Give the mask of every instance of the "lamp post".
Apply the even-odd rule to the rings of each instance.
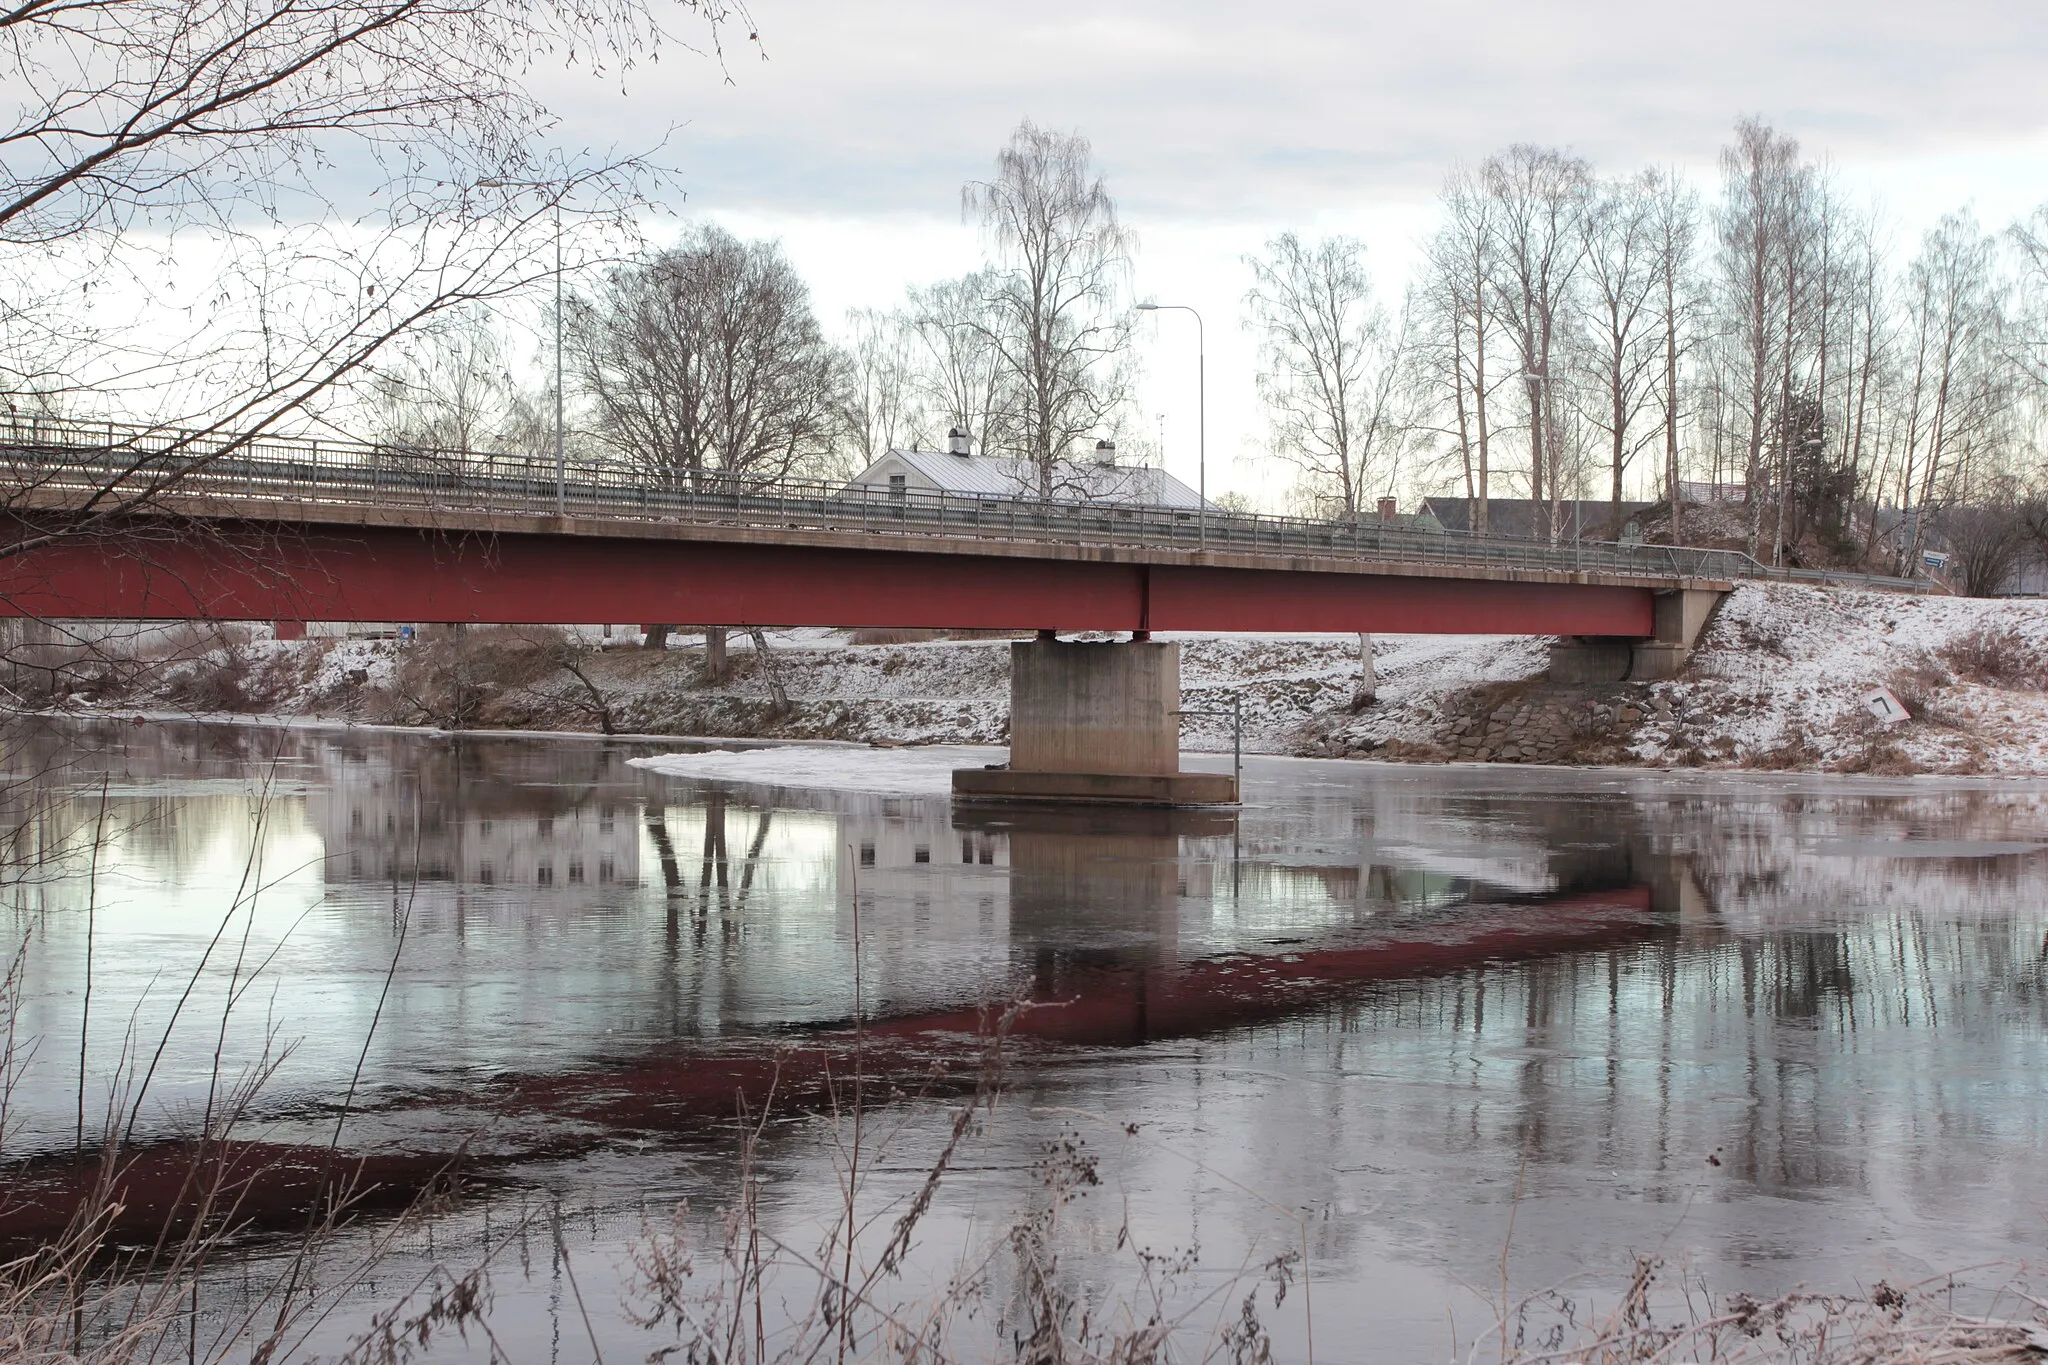
[[[557,517],[565,517],[565,463],[563,329],[563,275],[561,213],[558,201],[555,206],[554,275],[555,310],[554,345],[554,442]]]
[[[1198,333],[1198,509],[1198,548],[1206,551],[1206,412],[1205,389],[1205,338],[1202,317],[1195,308],[1185,305],[1168,305],[1148,302],[1135,305],[1139,311],[1187,311],[1196,319]]]

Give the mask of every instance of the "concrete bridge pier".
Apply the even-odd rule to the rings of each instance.
[[[1626,681],[1660,681],[1676,677],[1701,633],[1725,594],[1723,590],[1684,588],[1654,594],[1653,636],[1646,638],[1619,636],[1568,636],[1551,645],[1549,676],[1553,682],[1572,684],[1596,684]]]
[[[955,770],[952,791],[960,799],[1164,806],[1228,804],[1238,799],[1234,778],[1224,774],[1186,773],[1179,770],[1180,645],[1143,639],[1097,643],[1061,641],[1045,631],[1038,639],[1012,644],[1010,763],[1005,767]]]

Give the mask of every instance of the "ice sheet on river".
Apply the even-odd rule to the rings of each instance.
[[[1005,749],[982,746],[942,745],[895,749],[790,746],[744,751],[664,754],[630,759],[633,765],[675,777],[739,782],[763,786],[913,796],[942,797],[951,794],[951,772],[956,768],[981,766],[1005,760]]]

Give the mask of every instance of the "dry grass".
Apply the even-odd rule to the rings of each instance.
[[[1613,1307],[1589,1314],[1587,1306],[1553,1290],[1524,1299],[1499,1324],[1498,1333],[1476,1344],[1468,1360],[1495,1359],[1515,1365],[1853,1365],[1959,1365],[2038,1361],[2048,1356],[2048,1307],[2011,1268],[1986,1268],[1985,1274],[1998,1277],[1990,1297],[1992,1316],[1974,1316],[1955,1308],[1959,1277],[1948,1274],[1898,1288],[1881,1281],[1864,1294],[1824,1294],[1798,1290],[1768,1301],[1741,1294],[1717,1296],[1684,1281],[1659,1289],[1668,1274],[1662,1261],[1639,1258],[1629,1285]]]
[[[1939,658],[1963,681],[2010,690],[2048,691],[2048,651],[2010,627],[1980,626],[1951,640],[1939,650]]]

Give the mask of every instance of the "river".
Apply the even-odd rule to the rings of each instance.
[[[952,1314],[952,1341],[1016,1340],[1038,1291],[1094,1325],[1155,1311],[1214,1339],[1282,1257],[1292,1291],[1259,1310],[1282,1358],[1416,1360],[1460,1354],[1529,1295],[1550,1318],[1610,1302],[1649,1256],[1669,1294],[1858,1287],[2041,1259],[2048,1232],[2048,795],[2038,783],[1679,774],[1248,759],[1240,812],[970,811],[896,779],[916,752],[830,750],[831,787],[759,782],[649,772],[629,743],[305,729],[99,723],[18,733],[7,752],[8,947],[24,946],[3,1152],[26,1191],[0,1229],[27,1238],[108,1123],[168,1149],[247,1089],[235,1133],[283,1154],[337,1147],[394,1192],[440,1191],[429,1217],[366,1209],[329,1254],[376,1261],[295,1344],[332,1352],[420,1273],[490,1262],[494,1329],[514,1359],[637,1359],[676,1341],[672,1325],[642,1326],[669,1228],[693,1229],[699,1287],[714,1280],[720,1212],[746,1199],[778,1261],[765,1331],[785,1330],[817,1306],[802,1263],[834,1242],[852,1165],[860,1264],[871,1267],[942,1153],[949,1165],[900,1265],[873,1290],[895,1316]],[[287,1250],[295,1209],[255,1194],[223,1303]],[[483,1338],[443,1335],[431,1358],[484,1358]],[[208,1299],[207,1333],[243,1321]]]

